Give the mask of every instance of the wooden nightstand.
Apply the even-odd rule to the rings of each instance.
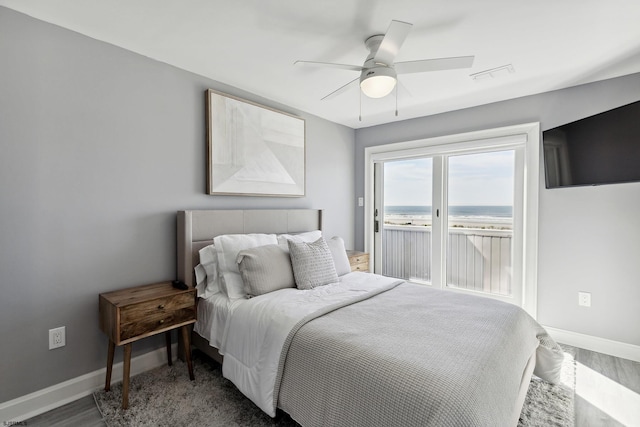
[[[109,344],[105,387],[105,391],[109,391],[110,386],[115,346],[124,345],[123,376],[123,395],[122,406],[125,410],[128,406],[128,398],[131,354],[132,343],[140,339],[160,333],[165,332],[168,360],[168,365],[172,364],[170,331],[180,327],[190,379],[194,380],[193,370],[190,351],[190,334],[188,326],[196,322],[196,291],[194,287],[186,290],[175,289],[170,281],[153,284],[140,286],[99,294],[100,329],[109,337]]]
[[[350,250],[347,250],[347,254],[350,264],[352,271],[358,271],[369,272],[369,255],[368,253]]]

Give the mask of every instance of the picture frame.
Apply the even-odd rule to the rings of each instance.
[[[305,120],[299,117],[226,94],[209,89],[206,93],[207,151],[207,195],[271,196],[276,197],[301,197],[305,196],[306,180],[306,137]]]

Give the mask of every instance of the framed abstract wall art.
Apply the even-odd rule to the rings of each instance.
[[[214,195],[274,196],[281,197],[301,197],[305,195],[305,120],[298,117],[209,89],[206,93],[207,137],[207,194]]]

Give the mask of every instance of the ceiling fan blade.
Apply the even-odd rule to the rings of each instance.
[[[392,65],[394,60],[412,27],[412,24],[400,21],[392,20],[384,37],[374,57],[374,62],[388,65]]]
[[[462,57],[456,57],[420,60],[395,63],[394,66],[397,74],[402,74],[424,72],[445,70],[456,69],[469,68],[472,66],[475,56],[464,56]]]
[[[362,66],[359,66],[347,64],[327,63],[323,62],[305,61],[298,60],[294,62],[294,65],[310,66],[327,67],[357,71],[359,72],[362,71]]]
[[[351,81],[332,92],[320,99],[323,101],[326,100],[331,99],[347,91],[348,90],[350,85],[355,82],[359,80],[359,75],[358,77],[352,80]]]

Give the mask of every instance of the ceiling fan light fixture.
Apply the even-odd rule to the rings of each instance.
[[[394,89],[397,80],[395,71],[393,68],[385,66],[381,66],[379,67],[369,68],[362,71],[360,79],[360,86],[363,93],[370,98],[381,98],[389,94]]]

